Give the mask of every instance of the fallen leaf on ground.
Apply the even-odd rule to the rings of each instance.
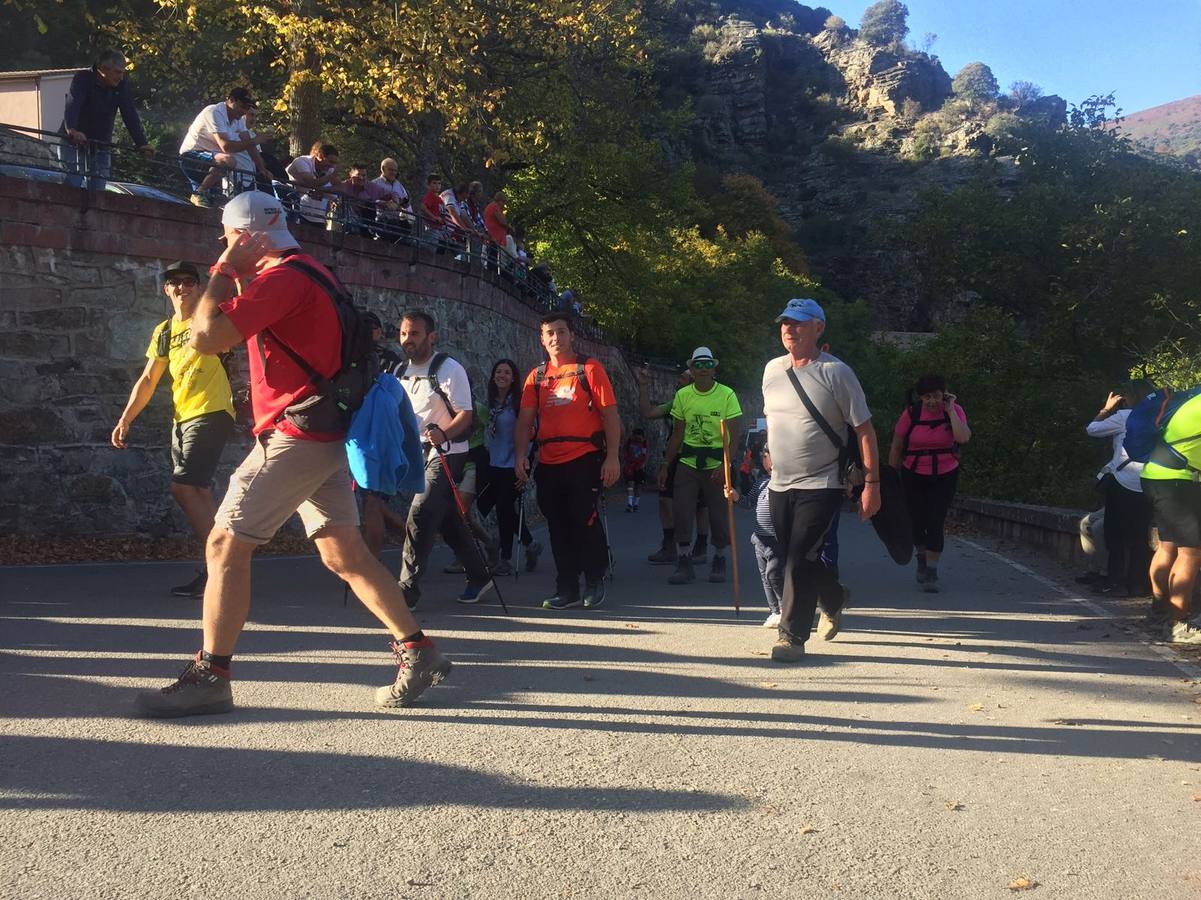
[[[978,712],[984,710],[983,704],[976,703],[978,704],[973,704],[968,706],[967,708],[972,711],[976,711]]]
[[[1201,793],[1197,794],[1194,794],[1191,798],[1193,802],[1201,802]]]
[[[766,688],[776,688],[780,685],[777,683],[762,682],[764,683],[760,683],[761,687]]]
[[[1008,885],[1008,889],[1012,891],[1026,891],[1035,889],[1040,884],[1037,882],[1024,877],[1012,880]]]
[[[945,801],[945,806],[948,811],[961,811],[965,809],[964,805],[957,801]]]
[[[588,675],[584,675],[583,680],[587,682],[591,682],[595,680],[594,676]]]
[[[640,625],[633,623],[625,623],[624,627],[635,629],[640,628]]]
[[[817,829],[811,826],[803,826],[800,830],[800,834],[809,834],[816,833]]]
[[[770,651],[761,650],[753,650],[751,655],[764,656],[768,656]]]
[[[1078,726],[1081,724],[1078,722],[1073,720],[1060,718],[1052,721],[1052,724],[1066,726]]]

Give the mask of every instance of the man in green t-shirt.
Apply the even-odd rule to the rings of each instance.
[[[704,495],[709,512],[710,538],[714,551],[709,578],[710,582],[723,582],[726,576],[725,549],[731,543],[725,512],[723,450],[721,424],[724,420],[730,447],[737,445],[737,424],[741,409],[733,389],[715,382],[717,361],[708,347],[697,347],[688,363],[694,381],[676,392],[670,412],[674,426],[659,479],[661,488],[666,482],[668,471],[673,461],[678,461],[673,491],[673,514],[678,552],[677,568],[667,581],[672,584],[686,584],[695,580],[694,563],[688,550],[697,514],[697,496]]]
[[[1151,500],[1153,522],[1158,530],[1159,544],[1150,567],[1154,608],[1167,610],[1164,639],[1175,644],[1201,644],[1201,617],[1192,617],[1191,602],[1201,562],[1201,484],[1198,479],[1201,468],[1201,395],[1185,401],[1172,416],[1163,432],[1162,440],[1142,469],[1141,484],[1145,495]]]
[[[173,415],[171,450],[173,469],[170,491],[202,545],[206,542],[217,509],[212,492],[212,482],[225,445],[234,432],[234,409],[229,379],[220,357],[199,352],[189,346],[192,314],[202,294],[199,270],[189,262],[182,261],[171,264],[164,272],[164,291],[173,305],[173,316],[154,328],[146,354],[147,361],[112,432],[111,443],[118,449],[126,449],[129,428],[150,400],[163,375],[169,373],[172,385]],[[207,575],[202,568],[191,582],[171,589],[171,595],[202,598]]]

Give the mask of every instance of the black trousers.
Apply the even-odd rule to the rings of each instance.
[[[1107,550],[1107,574],[1110,582],[1122,585],[1132,591],[1140,591],[1147,586],[1150,559],[1149,532],[1151,524],[1151,504],[1145,494],[1124,488],[1114,477],[1106,477],[1104,490],[1105,502],[1104,532]]]
[[[821,551],[828,531],[840,507],[845,492],[840,489],[797,489],[780,492],[769,489],[769,507],[779,549],[783,554],[784,577],[781,604],[780,639],[803,644],[811,632],[814,616],[819,604],[828,613],[836,613],[843,603],[842,587],[833,574],[821,561]]]
[[[907,505],[913,528],[913,541],[916,549],[941,553],[945,545],[945,520],[956,490],[959,471],[958,467],[948,473],[939,475],[919,475],[903,468],[902,478],[906,496]]]
[[[539,464],[536,470],[537,502],[546,520],[556,567],[556,590],[561,595],[576,596],[580,593],[579,580],[581,573],[588,582],[599,582],[605,575],[608,563],[607,547],[598,508],[602,456],[598,451],[561,464]]]
[[[495,506],[499,536],[499,550],[501,558],[508,560],[512,557],[513,541],[518,529],[519,519],[517,504],[519,493],[516,486],[514,469],[488,466],[480,470],[480,474],[486,472],[486,480],[480,487],[476,503],[481,516],[487,516]],[[532,537],[525,523],[521,522],[521,543],[527,547],[532,541]]]

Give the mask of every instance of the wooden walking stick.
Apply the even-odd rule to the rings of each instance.
[[[737,542],[735,527],[734,503],[729,494],[732,489],[731,478],[729,437],[724,419],[719,422],[723,448],[723,467],[729,532],[734,593],[734,600],[736,616],[740,616],[740,587]]]

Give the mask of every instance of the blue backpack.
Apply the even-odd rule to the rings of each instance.
[[[1154,452],[1163,442],[1163,433],[1175,412],[1188,400],[1201,394],[1201,385],[1177,392],[1166,386],[1147,396],[1132,409],[1127,420],[1123,446],[1131,460],[1142,463],[1150,461]],[[1184,468],[1182,461],[1168,468]]]

